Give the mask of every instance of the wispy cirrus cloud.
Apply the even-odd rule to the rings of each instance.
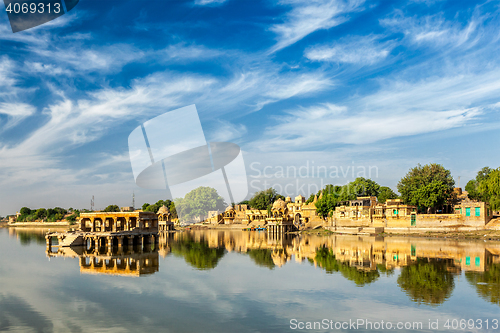
[[[195,0],[195,5],[219,5],[229,0]]]
[[[339,41],[329,45],[318,45],[308,48],[305,53],[305,57],[310,60],[317,61],[353,64],[368,65],[376,63],[385,59],[389,54],[391,50],[395,47],[395,43],[391,41],[380,41],[381,36],[370,35],[366,36],[355,36],[341,39]]]
[[[271,53],[278,51],[291,45],[317,30],[328,29],[341,24],[349,19],[345,15],[357,11],[361,11],[365,0],[312,0],[308,1],[290,0],[283,0],[278,3],[281,5],[291,6],[291,10],[286,15],[283,23],[273,25],[270,29],[277,35],[277,43],[270,50]]]
[[[22,120],[32,115],[36,112],[36,108],[34,106],[24,103],[0,103],[0,114],[6,115],[8,119],[4,128],[5,129],[9,128],[14,127]]]
[[[459,22],[447,20],[440,14],[436,14],[423,16],[416,16],[408,17],[400,10],[396,10],[392,17],[381,19],[379,23],[395,32],[403,32],[410,43],[417,45],[433,45],[437,47],[451,46],[456,47],[473,47],[483,35],[484,31],[481,25],[488,15],[482,15],[476,12],[465,25]]]

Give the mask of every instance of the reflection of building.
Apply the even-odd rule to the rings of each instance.
[[[224,248],[228,251],[244,253],[254,250],[268,250],[272,260],[277,266],[281,266],[293,257],[299,262],[307,259],[317,265],[321,265],[317,260],[318,249],[326,249],[330,251],[337,261],[364,271],[374,271],[380,267],[384,267],[389,270],[414,264],[420,259],[447,261],[450,271],[487,271],[490,264],[500,263],[500,245],[491,243],[473,242],[465,242],[446,240],[429,240],[420,238],[356,236],[342,235],[318,236],[312,235],[274,234],[259,232],[249,232],[210,230],[189,232],[195,242],[206,242],[210,248]],[[174,242],[184,235],[181,233],[171,233],[167,242]],[[160,237],[160,249],[163,242]]]
[[[130,276],[138,276],[152,274],[158,271],[159,265],[158,249],[153,246],[140,246],[128,247],[124,249],[120,247],[103,245],[98,247],[93,246],[63,247],[59,247],[57,251],[53,253],[52,248],[47,249],[47,256],[52,257],[66,257],[79,258],[80,272],[84,274],[100,274]]]

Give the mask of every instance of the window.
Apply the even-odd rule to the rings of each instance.
[[[466,216],[471,216],[471,208],[470,207],[466,207]]]
[[[480,257],[475,257],[475,266],[478,267],[480,266]]]
[[[466,266],[470,266],[470,257],[466,257]]]
[[[480,207],[475,207],[475,215],[476,217],[480,216]]]
[[[396,209],[394,209],[393,212],[394,215],[398,215],[398,210]]]

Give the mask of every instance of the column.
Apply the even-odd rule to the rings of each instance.
[[[89,218],[91,219],[91,232],[95,232],[95,218],[93,217]]]
[[[128,244],[129,250],[132,250],[133,246],[133,236],[129,236],[131,237],[128,237]]]
[[[113,217],[112,220],[113,220],[112,231],[115,232],[117,231],[117,217]]]

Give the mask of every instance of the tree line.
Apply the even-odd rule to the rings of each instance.
[[[384,203],[389,199],[400,198],[406,204],[417,206],[420,212],[432,213],[439,212],[444,205],[456,202],[456,195],[454,191],[455,183],[450,171],[439,164],[432,163],[423,166],[419,164],[415,167],[410,169],[406,175],[398,182],[397,189],[400,194],[395,193],[390,187],[381,186],[372,180],[360,177],[345,185],[327,185],[316,194],[311,194],[306,203],[314,202],[315,197],[319,199],[315,203],[317,214],[324,218],[331,216],[336,207],[347,201],[354,200],[360,196],[376,196],[379,203]],[[500,168],[494,170],[487,167],[479,171],[476,179],[470,181],[465,188],[471,199],[488,202],[493,210],[500,210]],[[262,210],[270,210],[274,201],[285,198],[271,188],[257,193],[249,200],[240,203],[249,204],[252,208]]]

